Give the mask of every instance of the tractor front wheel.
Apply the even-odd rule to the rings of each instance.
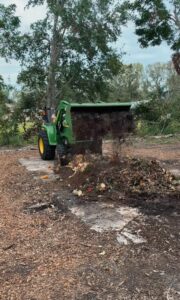
[[[55,156],[55,146],[51,146],[49,143],[48,137],[46,131],[42,131],[44,130],[40,131],[38,138],[38,146],[40,155],[43,160],[53,160]]]

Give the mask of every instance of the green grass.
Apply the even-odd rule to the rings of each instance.
[[[1,136],[0,134],[0,148],[1,146],[16,147],[21,147],[29,145],[37,145],[38,139],[38,137],[37,136],[31,137],[28,141],[23,139],[22,135],[18,134],[20,135],[8,136],[9,137]]]
[[[171,144],[175,143],[180,142],[180,123],[175,121],[169,123],[167,127],[166,126],[162,132],[162,126],[160,127],[159,123],[148,123],[148,122],[143,120],[143,121],[138,122],[136,125],[136,132],[135,137],[138,138],[142,139],[148,143],[153,144]]]
[[[175,120],[168,122],[168,124],[160,122],[148,122],[144,120],[138,122],[136,130],[136,134],[141,137],[149,136],[164,135],[175,134],[179,134],[180,132],[180,122],[179,122]]]
[[[0,146],[8,146],[19,147],[24,145],[25,144],[23,139],[21,135],[8,136],[4,136],[0,135]]]

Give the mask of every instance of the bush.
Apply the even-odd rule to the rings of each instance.
[[[34,141],[34,136],[38,134],[37,133],[41,125],[41,119],[36,112],[37,111],[29,110],[17,110],[14,106],[10,108],[8,107],[6,103],[2,101],[1,103],[0,101],[0,146],[9,145],[16,146],[20,146],[29,143],[33,143]]]
[[[144,103],[136,108],[134,112],[137,120],[137,134],[141,136],[150,135],[154,135],[171,134],[180,133],[180,113],[179,106],[180,98],[178,99],[172,100],[156,101],[158,100],[149,101],[148,103]]]
[[[8,144],[9,144],[9,139],[17,134],[17,124],[13,118],[12,116],[13,114],[11,109],[6,102],[6,100],[4,95],[1,91],[0,98],[0,143],[1,145]]]

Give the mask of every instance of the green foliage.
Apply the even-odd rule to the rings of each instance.
[[[123,65],[120,70],[119,74],[112,79],[109,84],[111,92],[109,98],[110,101],[120,101],[124,102],[131,101],[137,101],[142,99],[143,95],[142,87],[143,75],[143,66],[140,64],[132,64],[130,65]]]
[[[4,135],[0,135],[0,146],[7,146],[20,147],[24,145],[25,144],[24,141],[23,137],[21,135],[17,134],[16,135],[12,135],[8,136],[8,137]]]
[[[135,12],[134,16],[136,28],[136,33],[139,37],[140,44],[144,47],[159,45],[164,41],[167,41],[168,44],[171,45],[171,49],[178,52],[180,49],[180,0],[171,0],[167,1],[163,0],[135,0],[132,6],[132,8]]]
[[[5,59],[14,58],[19,58],[20,53],[19,50],[19,44],[21,39],[19,30],[20,24],[20,20],[17,16],[13,15],[15,14],[16,6],[12,4],[6,7],[4,5],[0,4],[0,56],[4,57]]]
[[[141,135],[151,135],[175,133],[180,132],[180,109],[179,111],[180,99],[179,94],[180,78],[175,71],[171,63],[165,64],[156,63],[158,64],[151,65],[147,67],[142,78],[141,87],[142,85],[142,93],[144,102],[143,102],[135,108],[135,113],[137,120],[137,133]]]
[[[167,94],[169,91],[168,80],[170,79],[171,75],[172,66],[168,64],[156,63],[157,64],[149,65],[146,69],[146,71],[144,75],[144,80],[143,84],[146,91],[146,99],[155,99],[162,100],[166,98]]]
[[[138,40],[141,46],[145,48],[149,46],[153,46],[160,45],[164,40],[169,45],[174,52],[172,56],[172,60],[177,73],[180,75],[180,0],[137,0],[131,1],[127,0],[125,2],[128,9],[131,13],[131,20],[133,20],[135,24],[136,29],[135,31],[138,37]]]
[[[17,123],[18,124],[20,124],[19,129],[19,131],[26,140],[36,133],[40,127],[41,125],[41,117],[39,111],[38,106],[41,107],[43,106],[42,96],[41,94],[37,94],[37,91],[30,91],[26,89],[27,90],[23,89],[17,96],[17,100],[14,106],[14,109],[13,116]]]
[[[121,66],[120,57],[111,46],[112,42],[116,42],[121,32],[121,25],[127,21],[127,17],[126,8],[120,6],[122,1],[114,3],[114,1],[101,0],[89,1],[91,0],[61,1],[50,1],[32,0],[27,3],[34,6],[47,3],[47,15],[45,19],[32,24],[30,33],[22,38],[21,45],[24,50],[23,63],[25,66],[19,77],[19,82],[29,87],[34,87],[42,89],[47,89],[51,95],[51,99],[55,97],[57,101],[64,98],[81,102],[87,101],[107,100],[109,93],[109,88],[106,81],[116,75],[119,71]]]
[[[137,120],[137,132],[138,134],[143,136],[148,135],[171,134],[178,133],[180,132],[180,112],[179,108],[180,98],[176,98],[178,99],[172,100],[169,99],[162,102],[155,100],[153,100],[147,103],[142,104],[135,109],[135,113]]]
[[[122,66],[119,74],[109,81],[109,84],[111,91],[109,99],[111,101],[130,101],[153,100],[164,100],[170,97],[175,100],[179,94],[180,78],[176,73],[171,63],[165,64],[157,63],[147,66],[144,70],[143,65],[139,64],[125,65]]]
[[[17,133],[17,124],[13,117],[13,112],[12,114],[11,106],[8,102],[8,97],[7,99],[5,89],[6,87],[1,77],[0,94],[0,144],[8,144],[11,137],[15,136]]]
[[[47,13],[44,19],[32,24],[29,32],[24,34],[20,33],[20,20],[15,15],[15,5],[5,6],[0,3],[0,55],[6,59],[13,58],[18,59],[22,66],[22,70],[18,77],[18,82],[22,84],[23,89],[17,96],[17,102],[13,107],[9,105],[9,89],[0,76],[0,139],[2,143],[17,142],[18,124],[22,125],[26,133],[29,129],[27,123],[38,124],[37,109],[45,105],[45,100],[50,99],[48,103],[54,105],[61,99],[65,99],[80,102],[89,101],[93,102],[98,100],[113,101],[150,100],[136,109],[137,118],[143,125],[141,132],[152,133],[160,133],[175,132],[179,130],[179,93],[180,79],[170,64],[157,64],[150,66],[144,71],[140,64],[128,65],[122,65],[120,56],[114,50],[112,45],[121,36],[121,26],[127,22],[131,10],[136,27],[136,33],[139,37],[140,46],[158,45],[163,41],[167,42],[175,52],[173,59],[177,72],[180,68],[180,0],[126,1],[100,0],[29,0],[26,7],[46,4]]]

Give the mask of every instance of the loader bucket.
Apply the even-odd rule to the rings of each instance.
[[[112,138],[113,139],[121,139],[129,133],[133,131],[134,127],[133,117],[131,110],[131,103],[87,103],[81,104],[71,103],[71,114],[73,134],[76,141],[102,141],[102,139]]]

